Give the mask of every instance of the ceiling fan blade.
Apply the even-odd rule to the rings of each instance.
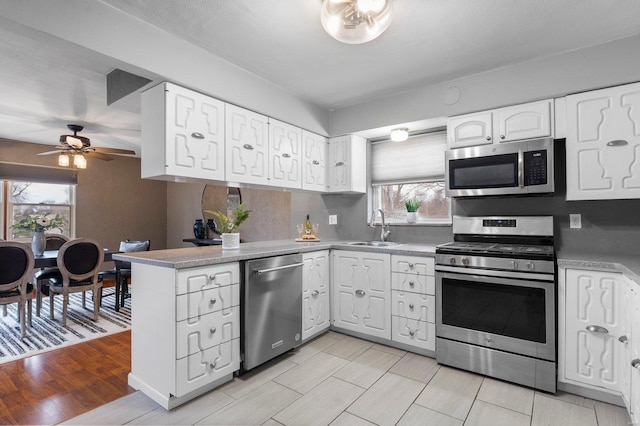
[[[132,150],[121,149],[113,148],[109,148],[95,147],[90,149],[93,151],[96,152],[115,154],[122,155],[136,155],[136,152]]]
[[[111,161],[114,159],[110,157],[110,156],[96,152],[90,151],[88,151],[83,153],[83,155],[90,157],[95,158],[106,161]]]
[[[38,155],[50,155],[63,153],[63,152],[65,148],[57,148],[57,149],[53,151],[49,151],[36,154]]]

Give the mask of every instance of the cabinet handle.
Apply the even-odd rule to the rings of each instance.
[[[217,275],[212,274],[210,275],[209,276],[209,280],[213,282],[215,282],[216,276]]]
[[[409,281],[409,285],[412,289],[413,288],[415,284],[414,281]]]
[[[216,361],[214,361],[210,363],[209,366],[211,369],[215,369],[216,365]]]
[[[214,333],[218,330],[214,327],[213,326],[210,330],[210,334],[216,334]]]
[[[204,139],[204,135],[198,132],[194,132],[190,135],[194,138],[197,139]]]
[[[632,359],[631,365],[633,368],[640,369],[640,359],[634,359],[633,361]]]
[[[414,305],[413,304],[409,304],[409,309],[412,310],[414,309]]]
[[[282,157],[285,158],[289,158],[292,156],[290,155],[291,154],[286,153],[282,154]]]
[[[409,334],[412,338],[414,336],[415,332],[413,331],[409,331]]]
[[[212,305],[216,303],[217,301],[217,299],[213,298],[211,299],[210,300],[210,304],[212,304]]]
[[[411,267],[411,270],[414,266],[414,264],[413,263],[409,263],[408,265],[410,269]]]
[[[317,165],[321,164],[318,162],[320,161],[315,160],[313,160],[312,164]]]
[[[624,336],[620,336],[618,340],[620,341],[618,342],[625,343],[625,345],[628,341],[628,339],[626,335],[622,335]]]
[[[244,144],[243,147],[248,150],[252,150],[255,148],[252,145],[248,144]]]
[[[501,135],[500,138],[504,140],[506,138],[505,135]]]
[[[341,161],[339,162],[338,162],[334,165],[339,166],[343,166],[344,164],[345,163]]]
[[[486,139],[487,141],[491,141],[491,136],[487,136]]]
[[[362,290],[357,290],[356,289],[355,294],[359,296],[364,296],[366,293]]]
[[[608,330],[605,328],[600,326],[590,325],[586,327],[587,330],[591,332],[604,334],[608,334]]]
[[[628,145],[628,142],[625,140],[611,140],[613,141],[609,141],[606,145],[610,147],[615,147]]]
[[[314,290],[311,294],[312,297],[317,297],[319,295],[319,291],[318,290]]]

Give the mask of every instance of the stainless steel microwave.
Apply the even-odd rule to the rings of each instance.
[[[445,175],[447,196],[453,197],[520,194],[518,195],[549,193],[554,192],[554,163],[553,138],[537,139],[448,150],[445,155],[446,170]]]

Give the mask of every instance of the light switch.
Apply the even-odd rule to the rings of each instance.
[[[337,225],[337,215],[329,215],[329,225]]]
[[[582,214],[570,214],[570,228],[573,229],[580,229],[582,228],[581,215]]]

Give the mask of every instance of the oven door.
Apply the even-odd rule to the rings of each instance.
[[[555,283],[503,277],[487,276],[471,273],[438,272],[436,286],[436,333],[438,337],[551,361],[556,360],[555,307]]]

